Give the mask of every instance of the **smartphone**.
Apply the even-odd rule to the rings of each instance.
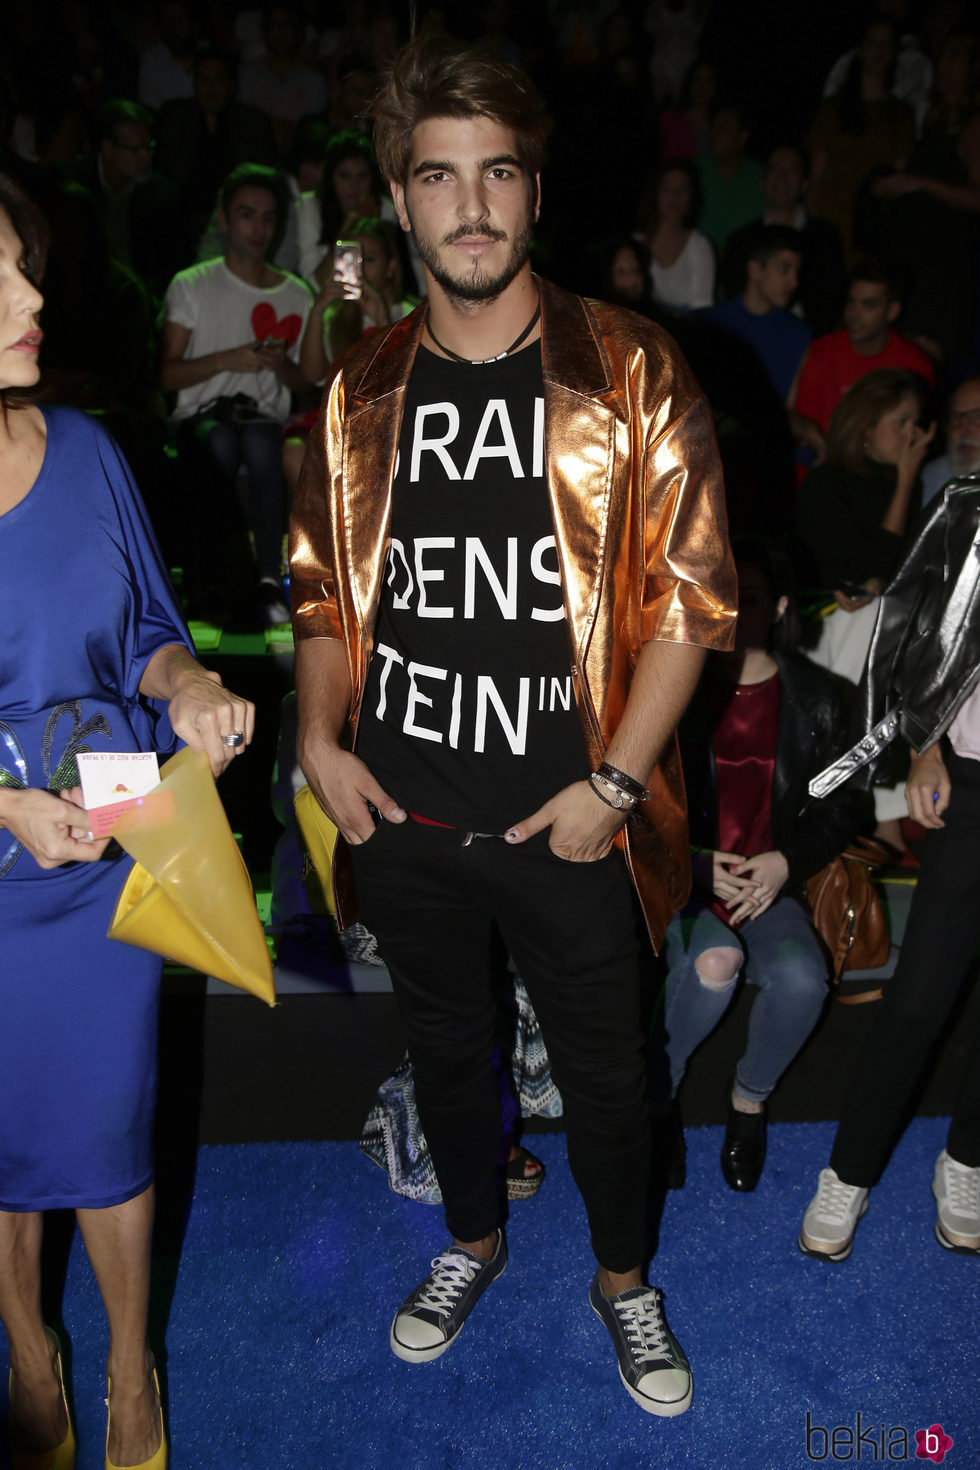
[[[362,273],[363,263],[361,245],[356,241],[337,240],[335,244],[334,267],[334,279],[347,287],[346,295],[352,299],[360,298],[362,291]]]

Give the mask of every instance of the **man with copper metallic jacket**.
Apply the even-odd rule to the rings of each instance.
[[[402,52],[374,102],[377,147],[403,229],[413,231],[426,270],[428,305],[353,349],[329,393],[308,453],[293,518],[291,562],[302,768],[342,838],[336,873],[342,919],[351,866],[362,919],[377,936],[405,1020],[421,1118],[443,1195],[452,1242],[394,1316],[391,1348],[404,1361],[434,1360],[452,1343],[474,1303],[507,1264],[494,1162],[500,1126],[487,955],[490,926],[496,922],[534,1001],[565,1107],[570,1165],[586,1204],[598,1268],[589,1299],[613,1338],[625,1388],[646,1411],[674,1416],[691,1402],[690,1368],[666,1323],[659,1291],[643,1284],[650,1147],[641,992],[646,957],[634,916],[633,883],[655,945],[690,886],[685,807],[674,727],[696,683],[707,647],[728,647],[734,616],[734,583],[710,412],[671,340],[636,316],[563,293],[531,275],[527,247],[537,211],[546,119],[539,96],[516,68],[445,40],[420,39]],[[356,731],[356,754],[341,742],[348,723]]]

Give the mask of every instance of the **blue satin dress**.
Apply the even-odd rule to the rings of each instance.
[[[0,1210],[111,1206],[140,1194],[151,1183],[160,959],[105,937],[131,862],[125,856],[43,870],[7,829],[0,829]],[[74,756],[81,751],[171,751],[176,741],[163,704],[140,697],[138,685],[151,655],[167,643],[191,644],[129,469],[111,437],[92,419],[68,408],[44,408],[48,439],[40,474],[26,497],[0,519],[0,784],[61,790],[78,784]]]

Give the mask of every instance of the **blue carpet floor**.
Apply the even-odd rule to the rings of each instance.
[[[355,1470],[644,1470],[648,1467],[749,1470],[791,1470],[817,1462],[858,1464],[857,1430],[864,1434],[859,1463],[918,1463],[914,1431],[939,1423],[954,1442],[943,1462],[955,1470],[980,1466],[980,1399],[976,1374],[980,1260],[947,1254],[933,1241],[932,1167],[945,1135],[941,1120],[919,1119],[908,1130],[858,1232],[853,1258],[839,1268],[809,1261],[795,1249],[799,1223],[831,1144],[831,1124],[788,1124],[771,1128],[769,1163],[757,1193],[738,1197],[725,1189],[718,1169],[719,1127],[689,1131],[689,1185],[668,1199],[653,1279],[665,1288],[668,1316],[692,1363],[696,1390],[690,1412],[675,1420],[658,1420],[636,1409],[620,1387],[605,1333],[586,1303],[592,1266],[581,1203],[569,1176],[562,1134],[532,1139],[550,1172],[537,1200],[514,1205],[509,1228],[511,1262],[447,1356],[429,1365],[404,1365],[388,1351],[392,1310],[444,1243],[440,1212],[392,1196],[383,1175],[348,1142],[203,1148],[181,1258],[157,1263],[173,1290],[165,1356],[172,1470],[277,1470],[283,1466]],[[64,1315],[74,1348],[73,1382],[80,1443],[78,1470],[101,1470],[104,1421],[100,1372],[106,1335],[94,1286],[77,1239],[69,1263]]]

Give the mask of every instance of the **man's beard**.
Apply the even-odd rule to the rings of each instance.
[[[439,247],[430,239],[423,236],[412,226],[421,259],[436,282],[456,305],[488,304],[497,299],[519,273],[527,261],[532,222],[528,218],[513,237],[509,257],[498,274],[492,276],[483,271],[479,259],[475,259],[467,274],[462,277],[452,275],[439,255]],[[506,234],[484,223],[471,226],[463,226],[441,240],[442,246],[450,246],[460,239],[480,236],[494,240],[506,240]]]
[[[947,454],[950,470],[957,476],[971,475],[980,472],[980,443],[966,440],[961,440],[949,447]]]

